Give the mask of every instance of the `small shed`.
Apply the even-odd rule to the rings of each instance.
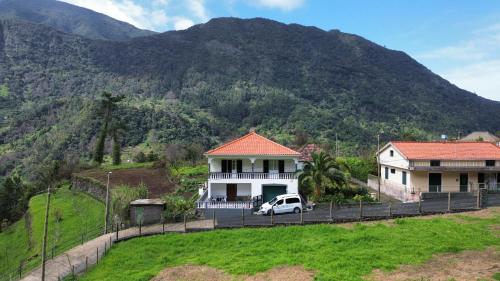
[[[142,221],[141,225],[146,225],[150,224],[161,223],[162,214],[165,209],[165,201],[159,199],[140,199],[130,202],[130,216],[132,225],[138,225],[140,221]]]

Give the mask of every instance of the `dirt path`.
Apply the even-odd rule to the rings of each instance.
[[[221,270],[206,266],[189,265],[167,268],[161,272],[154,278],[150,281],[231,281],[235,280],[244,281],[306,281],[313,280],[314,276],[314,272],[307,270],[300,266],[284,266],[278,267],[250,276],[236,276],[228,274]]]
[[[117,239],[116,232],[98,237],[74,248],[46,262],[46,281],[56,281],[61,280],[72,273],[77,274],[85,271],[87,266],[89,267],[96,264],[97,258],[100,260],[105,253]],[[214,226],[211,220],[187,222],[187,228],[210,229]],[[140,236],[138,227],[134,227],[119,232],[118,239],[126,239]],[[141,228],[141,235],[159,234],[163,232],[163,225],[154,225]],[[41,280],[41,267],[38,267],[22,279],[24,281],[36,281]],[[184,232],[184,223],[175,223],[173,224],[165,224],[165,232]]]
[[[419,265],[409,265],[401,266],[398,270],[390,272],[383,272],[379,270],[375,270],[373,274],[368,277],[367,280],[378,281],[405,281],[414,280],[437,281],[442,281],[452,280],[459,281],[482,280],[494,280],[492,276],[500,271],[500,252],[491,248],[484,251],[467,251],[456,254],[445,254],[436,256],[426,263]]]

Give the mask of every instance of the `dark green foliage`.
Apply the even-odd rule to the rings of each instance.
[[[146,157],[146,160],[149,162],[154,162],[159,160],[159,158],[158,154],[151,150],[152,151],[149,151]]]
[[[145,152],[140,151],[138,152],[134,155],[133,161],[138,163],[142,163],[146,162],[147,159],[145,154],[143,153]]]
[[[120,165],[121,163],[121,148],[120,143],[118,138],[118,134],[115,129],[115,131],[113,133],[113,142],[112,161],[113,165]]]
[[[107,133],[107,123],[104,123],[103,126],[100,131],[97,141],[94,154],[94,158],[93,158],[96,163],[102,163],[104,158],[104,151],[105,141]]]
[[[27,207],[29,197],[28,194],[28,188],[23,182],[21,178],[17,175],[13,175],[6,178],[0,187],[0,222],[3,222],[5,220],[12,222],[18,220],[24,213]]]

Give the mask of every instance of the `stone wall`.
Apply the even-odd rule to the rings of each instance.
[[[72,175],[72,189],[77,191],[84,192],[90,195],[96,199],[104,202],[106,197],[106,186],[102,183],[94,179],[84,177],[77,175]]]

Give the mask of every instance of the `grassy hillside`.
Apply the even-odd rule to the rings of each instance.
[[[100,202],[85,194],[71,191],[66,185],[51,197],[48,243],[48,254],[51,255],[53,248],[55,255],[80,243],[83,235],[84,240],[97,236],[102,232],[102,228],[104,213],[104,205]],[[35,196],[30,200],[29,205],[28,215],[11,226],[5,231],[0,233],[0,277],[18,269],[19,265],[23,262],[25,270],[32,268],[40,263],[46,201],[46,194]]]
[[[394,224],[356,225],[351,229],[332,225],[319,225],[254,229],[222,230],[199,233],[162,235],[131,240],[117,244],[94,269],[80,280],[149,280],[164,268],[187,264],[204,265],[221,269],[228,273],[238,275],[262,272],[281,265],[301,265],[316,272],[316,280],[360,280],[375,269],[393,270],[400,264],[417,264],[429,260],[433,254],[461,251],[471,249],[483,249],[488,246],[500,247],[500,241],[491,227],[500,225],[500,213],[496,212],[495,216],[484,218],[461,215],[445,218],[423,219],[396,219]]]

